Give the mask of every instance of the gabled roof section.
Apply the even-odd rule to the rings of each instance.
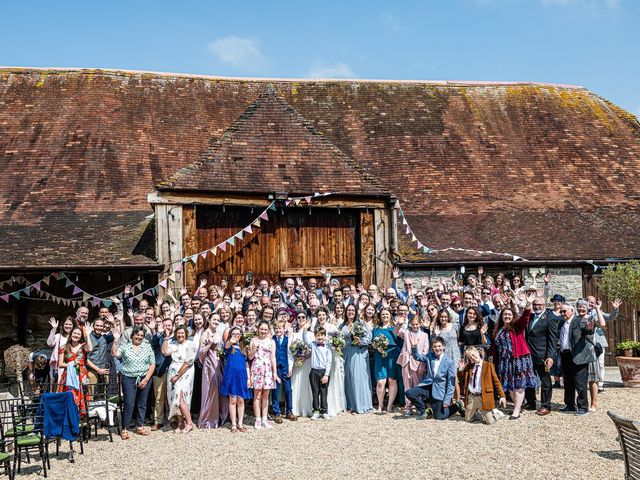
[[[306,194],[316,192],[325,192],[353,196],[381,196],[387,194],[374,177],[320,133],[294,108],[276,94],[271,85],[238,119],[219,139],[214,137],[209,147],[199,160],[179,170],[170,177],[156,185],[159,190],[214,192],[244,192],[261,193],[288,192],[294,194]]]

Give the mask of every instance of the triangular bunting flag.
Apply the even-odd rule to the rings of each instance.
[[[219,244],[218,246],[222,251],[226,251],[226,243],[222,242],[224,243]]]
[[[275,202],[272,202],[270,206],[267,208],[270,210],[274,210],[275,212],[276,208]]]
[[[285,201],[285,206],[289,206],[292,201],[288,199],[288,200]]]
[[[46,285],[49,285],[49,280],[50,282],[51,275],[47,276],[41,281]]]
[[[66,278],[65,284],[65,288],[69,287],[73,285],[73,283],[70,279]]]
[[[169,280],[173,282],[175,282],[176,278],[176,274],[174,273],[173,273],[168,277],[168,281]]]
[[[142,299],[143,295],[144,294],[139,294],[134,297],[134,298],[139,301]]]
[[[192,263],[194,263],[194,266],[197,262],[197,260],[199,255],[198,254],[194,254],[196,255],[193,255],[189,258]]]
[[[227,242],[232,246],[234,246],[235,242],[235,237],[232,237],[227,240]]]
[[[244,235],[244,233],[245,232],[241,231],[239,232],[234,236],[240,240],[242,240]]]
[[[419,249],[422,249],[424,245],[420,242],[418,240],[417,244],[417,248]]]
[[[78,294],[82,293],[82,291],[79,287],[75,286],[74,286],[73,290],[72,295],[78,295]]]
[[[20,291],[15,291],[17,292],[12,292],[10,295],[17,299],[21,298],[20,297]]]
[[[58,278],[63,279],[67,278],[66,274],[63,272],[59,272],[59,274]]]
[[[49,293],[46,293],[45,296],[47,300],[53,299],[52,298],[53,296]]]
[[[9,294],[4,295],[0,296],[0,300],[1,299],[6,302],[9,302]]]
[[[217,253],[217,247],[212,247],[214,248],[210,249],[211,254],[215,256]]]
[[[263,220],[268,221],[269,217],[268,216],[267,211],[265,211],[258,217]]]
[[[176,266],[175,271],[176,272],[181,272],[182,270],[182,263],[180,263]]]
[[[35,290],[39,292],[41,289],[41,281],[35,282],[32,286]]]
[[[103,303],[105,307],[109,307],[111,306],[113,302],[109,300],[102,300],[102,304]]]
[[[406,232],[405,232],[407,235],[411,233],[411,230],[409,226],[407,224],[406,228]]]
[[[515,261],[522,260],[522,257],[521,257],[514,255],[512,257],[514,262]]]
[[[59,272],[56,272],[52,273],[52,276],[56,279],[58,279],[60,277],[60,273]]]
[[[249,234],[250,234],[254,233],[252,231],[251,225],[249,225],[243,229],[243,231]]]
[[[206,251],[205,251],[201,253],[200,252],[200,256],[204,259],[206,259],[207,256],[209,252],[208,250]]]
[[[91,297],[92,296],[85,292],[83,292],[82,298],[85,302],[89,300]]]
[[[412,234],[412,242],[416,242],[417,240],[417,239],[413,233]]]
[[[260,227],[261,225],[260,219],[257,219],[251,224],[257,227]]]
[[[167,287],[167,279],[164,280],[159,283],[159,285],[160,287],[165,288]]]
[[[309,204],[311,204],[311,200],[312,198],[311,196],[308,196],[304,197],[305,201]]]
[[[94,307],[100,304],[101,300],[99,298],[95,297],[93,297],[91,302]]]
[[[403,215],[402,217],[402,224],[404,225],[408,225],[408,222],[407,222],[405,217]]]
[[[300,204],[301,200],[302,199],[297,198],[293,200],[295,205],[298,206]]]

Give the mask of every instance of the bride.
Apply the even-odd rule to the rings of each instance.
[[[327,413],[331,418],[346,410],[346,400],[344,386],[344,359],[332,346],[332,366],[331,370],[327,396]],[[339,335],[338,328],[332,323],[328,321],[329,315],[328,310],[324,307],[320,307],[317,312],[317,322],[316,329],[321,326],[326,330],[328,339],[335,335]]]
[[[313,414],[312,401],[312,397],[309,377],[311,369],[311,362],[309,358],[305,358],[301,367],[294,364],[291,382],[292,386],[292,411],[295,416],[309,417]],[[304,312],[298,312],[297,317],[298,331],[292,334],[291,346],[295,341],[300,340],[306,343],[313,341],[313,336],[305,327],[308,320]],[[294,362],[296,361],[294,356]]]

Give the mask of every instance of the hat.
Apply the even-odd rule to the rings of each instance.
[[[551,302],[559,301],[560,302],[564,302],[566,301],[565,297],[559,294],[554,294],[552,298],[551,297]]]

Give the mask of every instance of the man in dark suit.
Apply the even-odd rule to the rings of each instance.
[[[561,357],[561,364],[565,387],[564,396],[565,406],[560,411],[564,413],[574,413],[578,415],[585,415],[588,411],[587,393],[588,385],[588,364],[596,360],[593,342],[593,335],[595,331],[595,324],[588,314],[588,302],[582,299],[577,301],[576,308],[577,312],[567,304],[563,305],[561,312],[565,320],[561,325],[559,331],[559,338]],[[576,391],[577,393],[577,408],[576,405]]]
[[[558,323],[547,316],[544,297],[538,296],[532,304],[532,316],[525,330],[525,334],[535,369],[541,381],[541,407],[535,412],[541,416],[548,415],[551,409],[552,387],[551,377],[549,372],[553,364],[558,337]],[[526,388],[525,393],[526,410],[536,410],[536,395],[535,388]]]

